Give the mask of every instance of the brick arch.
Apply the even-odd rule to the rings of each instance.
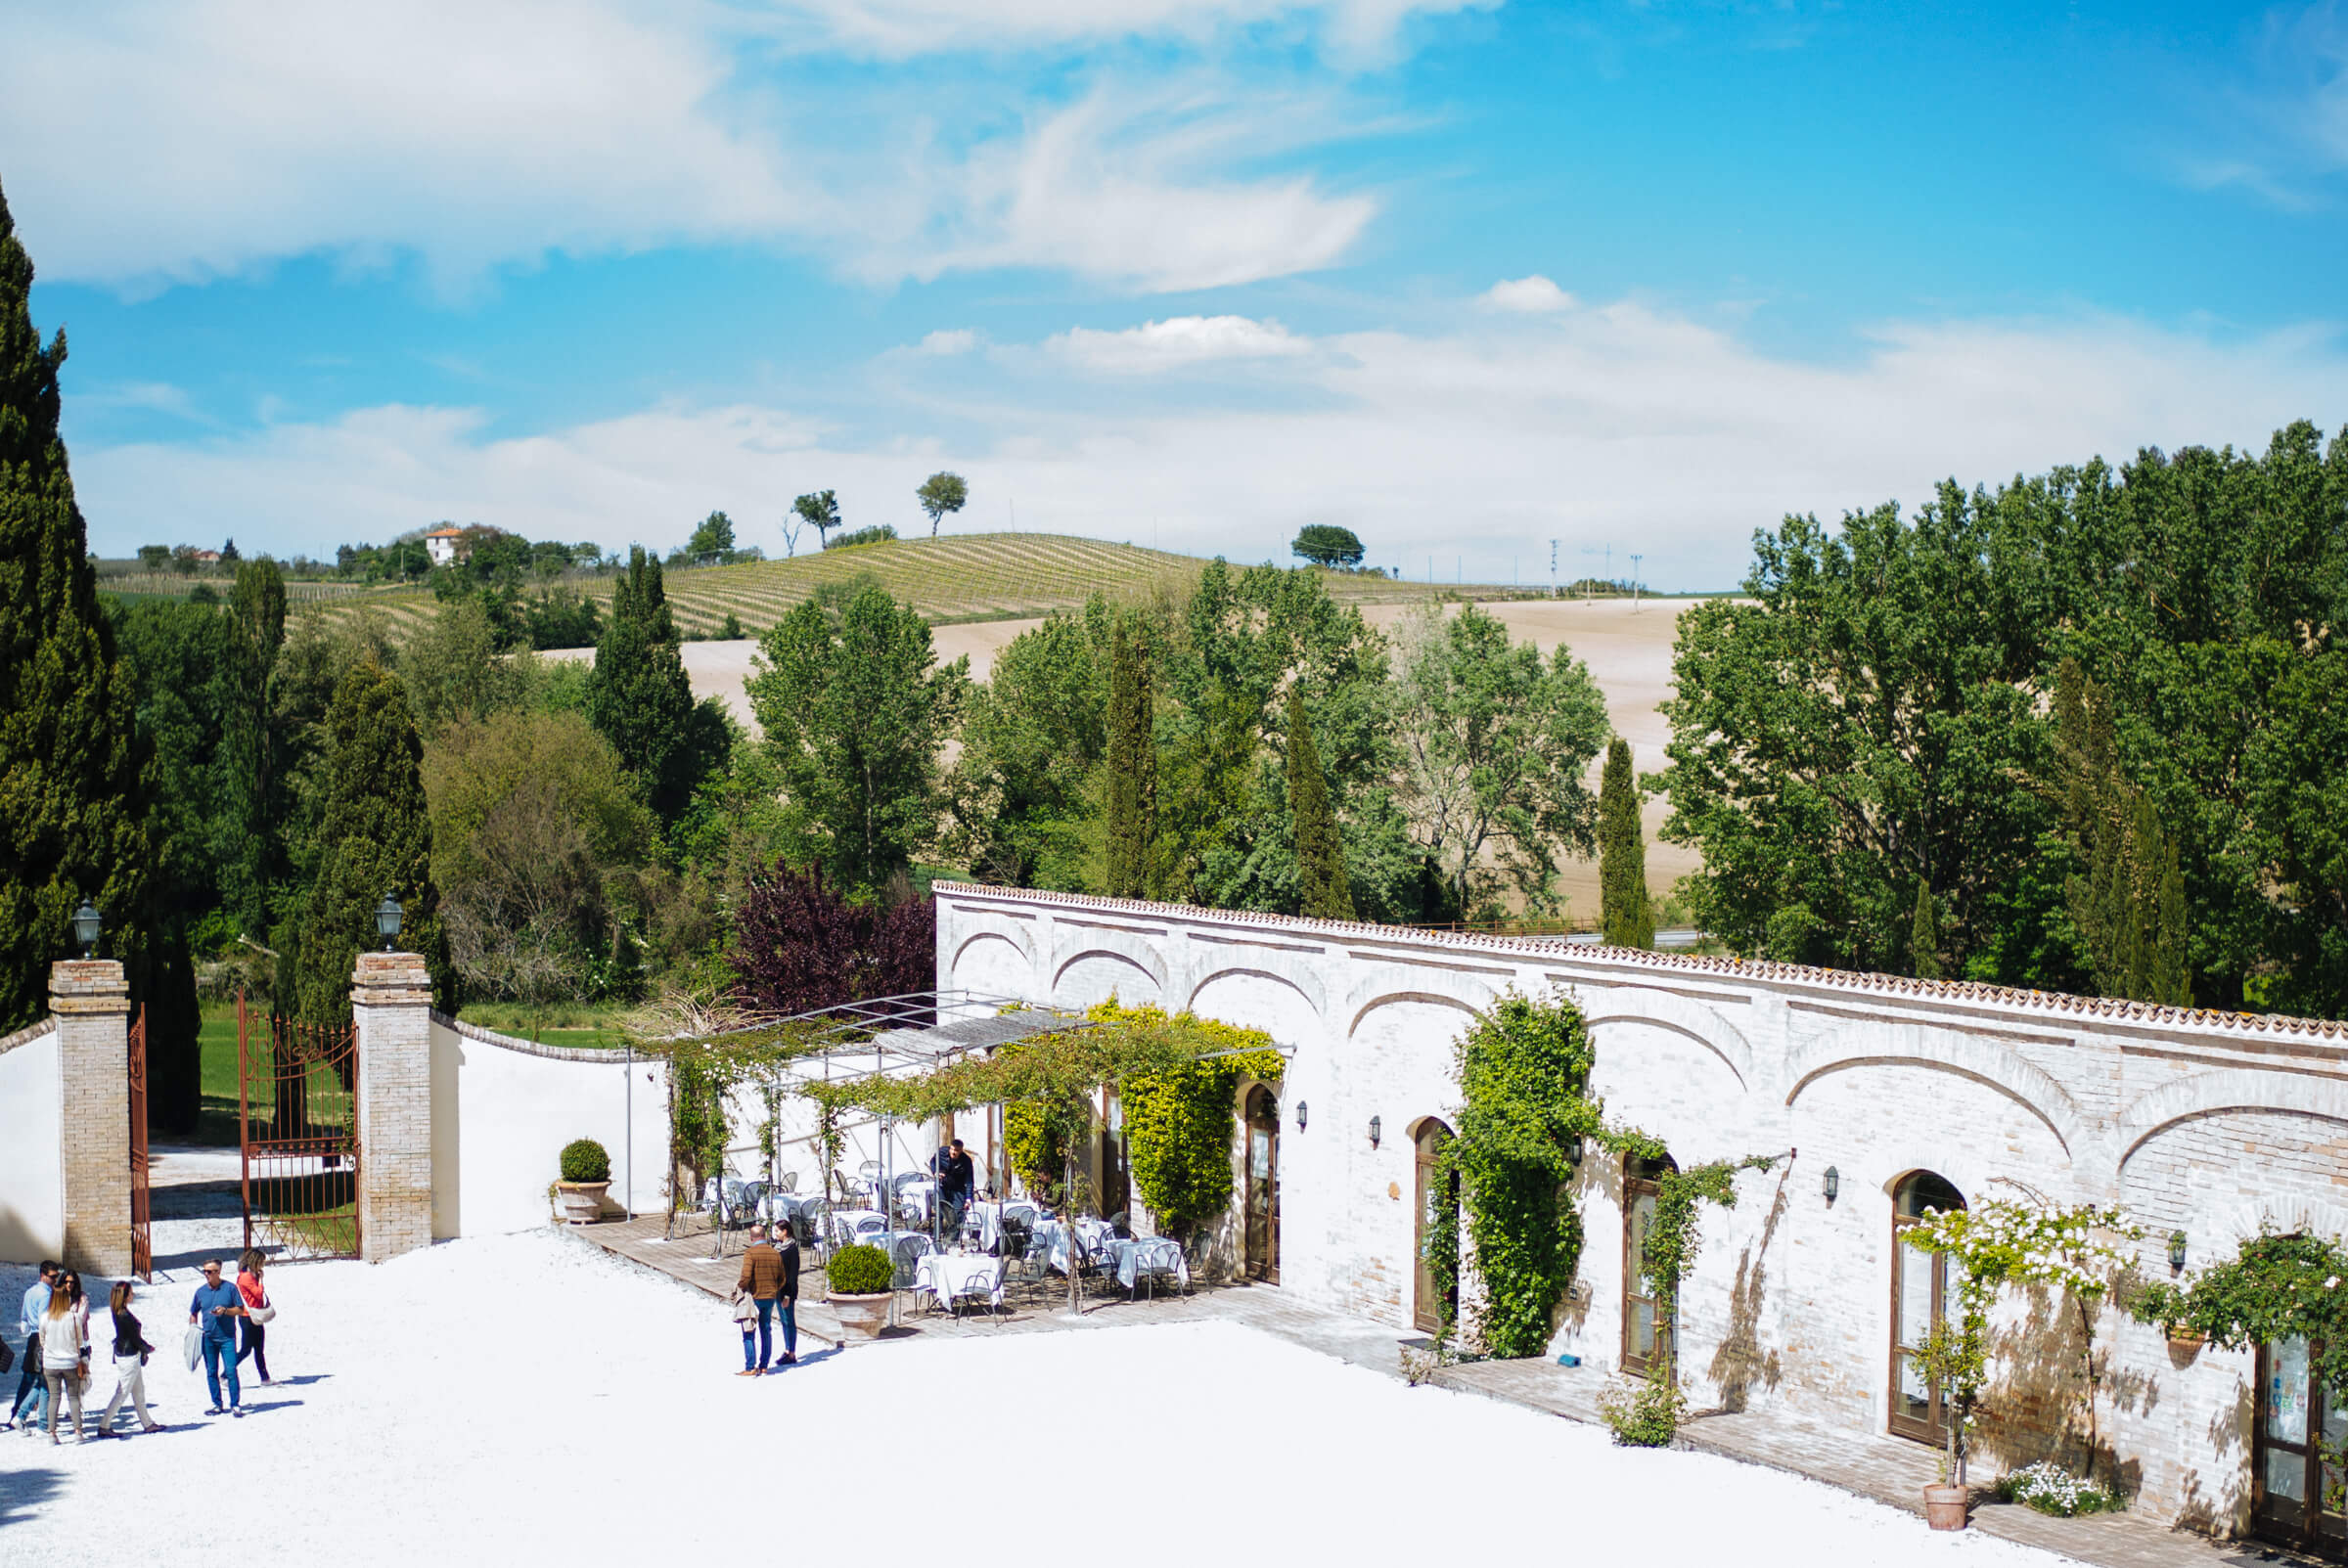
[[[1171,992],[1165,934],[1088,924],[1054,929],[1050,951],[1039,963],[1039,969],[1048,971],[1055,986],[1070,965],[1088,956],[1105,956],[1128,962],[1150,975],[1159,985],[1161,998]]]
[[[1235,964],[1199,975],[1188,988],[1178,1010],[1192,1008],[1198,996],[1217,980],[1233,978],[1246,978],[1266,981],[1294,993],[1310,1007],[1317,1022],[1325,1021],[1327,1016],[1326,999],[1318,977],[1308,973],[1300,978],[1250,965]]]
[[[2348,1124],[2348,1082],[2244,1069],[2222,1069],[2186,1077],[2141,1096],[2121,1113],[2117,1129],[2120,1167],[2160,1130],[2186,1119],[2232,1110],[2282,1112]]]
[[[1717,1010],[1673,993],[1644,988],[1608,987],[1593,999],[1584,1011],[1585,1023],[1594,1031],[1602,1024],[1620,1021],[1644,1023],[1687,1038],[1718,1056],[1737,1078],[1740,1090],[1749,1086],[1752,1075],[1751,1050],[1744,1034]]]
[[[1787,1063],[1785,1104],[1789,1107],[1811,1083],[1830,1073],[1874,1065],[1909,1065],[1948,1072],[1995,1090],[2027,1110],[2054,1133],[2067,1157],[2076,1160],[2092,1141],[2091,1131],[2074,1100],[2052,1076],[2004,1047],[1978,1038],[1937,1030],[1927,1032],[1911,1024],[1890,1028],[1877,1024],[1857,1024],[1835,1030],[1795,1053]]]
[[[2304,1231],[2312,1234],[2334,1239],[2348,1237],[2348,1204],[2297,1198],[2277,1200],[2249,1200],[2234,1206],[2204,1234],[2195,1234],[2189,1220],[2188,1242],[2201,1261],[2189,1261],[2189,1267],[2199,1268],[2203,1262],[2222,1260],[2232,1248],[2267,1232],[2283,1233]],[[2157,1237],[2147,1237],[2147,1246],[2157,1243]]]
[[[958,971],[964,955],[976,944],[991,940],[1004,941],[1017,949],[1033,968],[1037,965],[1035,948],[1030,932],[1022,924],[1005,928],[989,927],[972,932],[965,937],[955,947],[950,966]]]
[[[1470,1020],[1483,1017],[1483,1009],[1453,996],[1422,991],[1392,991],[1378,994],[1359,1006],[1346,1023],[1345,1037],[1348,1041],[1354,1037],[1369,1014],[1381,1007],[1405,1003],[1421,1003],[1450,1008],[1458,1010]]]
[[[1162,998],[1166,987],[1165,965],[1154,954],[1142,956],[1101,943],[1091,943],[1059,957],[1051,978],[1051,993],[1056,995],[1071,967],[1086,959],[1101,958],[1129,965],[1155,982]]]

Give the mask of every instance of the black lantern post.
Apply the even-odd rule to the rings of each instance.
[[[82,955],[85,960],[92,958],[102,930],[102,917],[92,902],[85,899],[71,919],[76,939],[82,947]]]
[[[392,944],[401,933],[403,911],[391,892],[387,891],[376,912],[378,930],[384,940],[385,953],[391,951]]]

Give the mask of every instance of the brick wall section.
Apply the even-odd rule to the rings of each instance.
[[[58,963],[51,969],[52,1009],[61,1045],[61,1150],[66,1261],[91,1275],[118,1277],[130,1272],[129,1111],[127,1028],[130,1005],[119,962],[86,960]]]
[[[353,974],[353,1011],[357,1032],[359,1177],[358,1205],[361,1256],[377,1263],[430,1244],[432,1233],[432,1115],[430,1086],[431,993],[429,977],[421,955],[362,952]]]

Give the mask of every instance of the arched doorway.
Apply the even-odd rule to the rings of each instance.
[[[1277,1099],[1265,1086],[1252,1087],[1246,1098],[1246,1147],[1245,1168],[1243,1264],[1246,1277],[1270,1283],[1279,1282],[1279,1109]]]
[[[1441,1165],[1442,1150],[1455,1135],[1440,1119],[1426,1118],[1416,1131],[1416,1163],[1414,1327],[1426,1332],[1440,1332],[1446,1315],[1456,1319],[1458,1296],[1456,1274],[1458,1177]],[[1446,1236],[1456,1251],[1451,1268],[1438,1272],[1431,1247]],[[1438,1225],[1448,1214],[1455,1222],[1446,1228]]]
[[[1667,1156],[1658,1161],[1633,1155],[1626,1158],[1623,1199],[1624,1228],[1622,1366],[1626,1371],[1645,1374],[1672,1354],[1672,1326],[1645,1276],[1643,1259],[1648,1233],[1655,1216],[1659,1192],[1658,1178],[1677,1171],[1676,1162]]]
[[[1903,1178],[1894,1189],[1889,1432],[1938,1446],[1947,1442],[1946,1412],[1940,1389],[1930,1385],[1913,1369],[1913,1354],[1955,1306],[1955,1277],[1946,1258],[1911,1243],[1906,1233],[1929,1212],[1953,1212],[1966,1207],[1963,1194],[1949,1181],[1929,1171],[1916,1171]]]

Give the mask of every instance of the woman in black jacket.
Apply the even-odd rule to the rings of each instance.
[[[115,1412],[127,1399],[132,1406],[145,1432],[159,1431],[159,1424],[151,1418],[144,1402],[143,1366],[153,1347],[144,1340],[140,1321],[129,1309],[133,1293],[130,1281],[124,1280],[113,1285],[110,1299],[113,1327],[113,1364],[115,1382],[99,1423],[98,1435],[103,1438],[118,1435],[113,1430]]]

